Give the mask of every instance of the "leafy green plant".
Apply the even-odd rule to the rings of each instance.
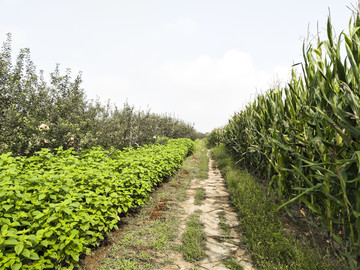
[[[237,262],[234,258],[229,258],[224,260],[223,261],[224,265],[228,268],[232,270],[242,270],[245,268]]]
[[[243,236],[242,241],[248,248],[254,264],[257,269],[350,269],[348,263],[331,258],[328,254],[325,254],[316,243],[309,243],[300,237],[294,236],[286,230],[281,221],[279,213],[277,209],[279,205],[273,194],[267,194],[266,190],[260,185],[252,175],[245,170],[241,169],[233,158],[228,153],[224,145],[220,145],[212,150],[212,155],[218,162],[220,170],[225,179],[232,203],[237,209],[239,220],[239,225]],[[231,269],[238,269],[235,261],[230,258],[224,262]]]
[[[194,149],[194,142],[189,139],[169,140],[164,146],[156,144],[123,151],[116,151],[109,156],[110,152],[99,147],[84,151],[78,155],[71,149],[65,150],[61,148],[56,149],[56,154],[51,153],[49,149],[43,149],[31,157],[12,157],[10,153],[0,155],[0,269],[42,269],[62,266],[71,269],[77,266],[80,255],[84,252],[89,252],[91,246],[96,246],[110,230],[116,229],[119,219],[119,214],[127,212],[130,208],[143,204],[147,198],[150,191],[160,182],[174,173],[181,166],[183,159]]]
[[[166,114],[157,114],[142,110],[138,110],[126,103],[120,108],[110,103],[102,104],[98,101],[91,101],[87,100],[84,89],[81,88],[82,80],[81,72],[74,77],[68,68],[63,75],[58,64],[52,73],[50,73],[49,80],[45,80],[43,71],[37,72],[36,67],[30,59],[30,49],[21,49],[14,64],[11,47],[11,33],[0,50],[0,153],[11,152],[15,155],[23,155],[30,156],[44,148],[53,150],[61,146],[65,149],[73,148],[78,151],[100,145],[108,150],[112,147],[119,149],[126,147],[137,147],[142,145],[154,143],[157,137],[180,138],[188,138],[195,139],[201,136],[192,125]]]
[[[241,112],[235,114],[224,129],[221,140],[240,164],[267,181],[270,189],[276,190],[279,198],[286,201],[280,208],[296,201],[300,202],[299,207],[305,207],[323,221],[328,230],[331,244],[335,242],[343,247],[343,252],[353,266],[357,267],[360,254],[360,193],[359,189],[360,155],[360,110],[359,77],[360,59],[360,16],[356,14],[350,24],[349,34],[342,33],[338,38],[334,37],[330,17],[327,24],[327,39],[314,44],[304,45],[303,52],[304,61],[300,64],[303,72],[301,77],[293,71],[291,80],[286,87],[271,89],[266,93],[259,96]],[[341,52],[346,52],[346,57],[341,57]],[[209,139],[215,136],[215,132]]]
[[[215,128],[217,129],[213,129],[206,137],[207,146],[210,148],[214,147],[220,144],[222,140],[223,132],[224,131],[223,128]]]

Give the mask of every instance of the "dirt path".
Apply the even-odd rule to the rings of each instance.
[[[246,270],[253,269],[250,258],[241,247],[240,234],[236,230],[238,223],[235,209],[230,206],[229,196],[225,186],[225,182],[216,166],[214,161],[210,159],[209,151],[206,152],[204,145],[198,145],[195,154],[185,160],[183,166],[176,175],[160,185],[151,195],[151,199],[143,206],[133,213],[129,212],[126,216],[121,218],[121,224],[119,230],[115,231],[107,238],[106,243],[93,251],[91,255],[86,256],[82,259],[80,270],[108,270],[125,269],[129,270],[150,269],[170,270],[174,269],[195,270],[213,269],[217,270],[226,269],[241,269],[240,265]],[[192,263],[185,260],[181,249],[183,245],[182,237],[191,214],[201,211],[199,218],[204,225],[203,229],[206,235],[206,247],[201,250],[206,252],[206,257],[199,261]],[[198,188],[203,188],[207,197],[196,206],[194,196]],[[225,267],[225,261],[231,262],[232,266]]]
[[[230,204],[229,195],[226,189],[224,180],[221,176],[220,171],[214,166],[215,162],[209,158],[209,169],[208,178],[204,180],[192,179],[190,187],[187,191],[188,199],[180,203],[185,212],[182,216],[180,226],[179,235],[182,235],[185,229],[185,224],[188,217],[197,210],[201,210],[200,219],[204,226],[204,231],[206,235],[206,258],[196,263],[190,263],[184,260],[182,254],[172,254],[173,263],[164,267],[163,270],[182,269],[219,269],[229,269],[224,265],[223,261],[227,259],[231,258],[241,265],[247,270],[256,269],[252,266],[250,257],[246,255],[245,250],[241,249],[240,238],[240,234],[234,229],[238,226],[237,215],[234,208]],[[194,204],[194,197],[196,189],[201,187],[205,189],[206,198],[200,206]],[[223,215],[223,220],[229,226],[222,230],[219,224],[221,221],[220,216]]]
[[[174,270],[180,269],[187,270],[255,269],[244,247],[241,234],[238,230],[238,218],[235,209],[231,205],[225,182],[206,148],[204,141],[198,141],[193,154],[185,159],[181,168],[171,177],[162,182],[151,193],[145,204],[129,212],[121,217],[118,230],[112,231],[98,247],[93,249],[90,255],[82,256],[79,270]],[[284,251],[281,247],[282,242],[299,245],[292,250],[300,252],[287,254],[305,254],[301,258],[304,262],[298,259],[298,263],[307,266],[298,268],[307,269],[317,265],[316,257],[309,257],[297,242],[286,242],[282,240],[275,246],[280,248],[273,251]],[[348,269],[328,260],[324,269],[333,269],[332,265],[339,265],[336,269]],[[253,183],[243,174],[238,174],[247,185]],[[273,264],[263,263],[262,268],[270,266],[276,266],[276,262]],[[263,210],[265,205],[261,204],[257,211]],[[286,268],[289,264],[278,265]],[[197,262],[190,262],[184,259],[190,259]],[[268,215],[259,215],[260,219]],[[206,243],[201,243],[204,238]],[[285,246],[288,250],[291,246]]]

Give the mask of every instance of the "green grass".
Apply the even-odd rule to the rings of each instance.
[[[118,262],[118,269],[135,270],[139,269],[140,266],[136,260],[130,259],[119,259]]]
[[[188,171],[189,175],[185,179],[187,184],[178,188],[182,191],[178,193],[178,200],[183,201],[187,199],[186,191],[188,187],[188,183],[194,178],[199,179],[206,179],[208,175],[208,161],[206,145],[204,140],[197,140],[195,145],[194,154],[186,159],[183,164],[182,169],[184,171]]]
[[[198,187],[200,188],[196,188],[196,193],[195,191],[194,200],[195,198],[194,203],[196,205],[201,205],[203,200],[207,199],[206,198],[206,192],[204,188],[202,187]]]
[[[199,180],[206,179],[208,176],[208,165],[209,159],[207,155],[207,149],[206,145],[205,140],[202,140],[198,142],[195,147],[195,155],[194,155],[198,164],[199,171],[198,178]]]
[[[223,260],[223,264],[228,268],[232,270],[242,270],[244,269],[242,265],[241,265],[237,262],[236,261],[234,258],[230,258]]]
[[[225,211],[222,211],[218,213],[219,222],[218,225],[221,231],[224,236],[229,236],[230,234],[230,226],[227,224],[225,215]]]
[[[225,147],[221,146],[212,150],[212,155],[217,161],[222,174],[224,176],[233,205],[237,208],[239,217],[239,226],[243,232],[243,241],[249,247],[253,261],[258,269],[345,269],[349,269],[335,260],[322,256],[319,248],[308,243],[295,239],[294,236],[285,232],[277,211],[278,206],[275,202],[275,198],[267,194],[262,186],[247,172],[238,168],[226,152]]]
[[[197,141],[195,150],[192,156],[186,158],[180,170],[172,177],[159,186],[158,190],[151,194],[151,198],[141,207],[136,212],[127,214],[127,217],[122,219],[126,224],[120,228],[124,231],[110,248],[107,257],[101,263],[100,270],[125,269],[161,269],[166,265],[172,262],[172,254],[183,250],[174,242],[179,234],[179,218],[183,210],[179,207],[178,203],[186,199],[186,191],[189,186],[192,179],[199,179],[199,174],[207,174],[207,167],[202,166],[200,160],[207,159],[206,152],[203,141]],[[159,210],[159,203],[165,200],[168,201],[160,214],[159,218],[152,219],[154,212]],[[88,269],[84,265],[82,269]]]
[[[204,227],[203,223],[199,219],[201,211],[196,211],[191,215],[190,215],[189,219],[186,224],[186,228],[184,233],[182,239],[183,244],[180,249],[182,252],[184,257],[186,261],[193,262],[198,261],[206,257],[206,235],[203,231]]]
[[[143,223],[141,226],[130,226],[126,229],[122,238],[119,242],[113,245],[109,253],[109,258],[102,262],[102,269],[114,269],[115,264],[117,269],[153,269],[158,268],[159,261],[154,260],[152,256],[154,251],[158,251],[162,252],[169,249],[173,240],[176,238],[178,221],[173,217],[168,217],[166,218]],[[142,220],[140,216],[138,220]]]

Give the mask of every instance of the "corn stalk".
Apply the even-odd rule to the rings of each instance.
[[[276,190],[279,197],[288,200],[281,207],[299,201],[321,218],[327,226],[330,236],[341,245],[353,261],[354,268],[360,255],[360,103],[360,20],[358,14],[352,24],[351,20],[349,34],[341,33],[338,38],[334,38],[330,17],[327,24],[327,40],[303,46],[302,75],[298,75],[293,71],[292,78],[286,87],[273,89],[258,97],[242,111],[235,114],[229,121],[223,132],[223,141],[227,148],[240,163],[267,180],[270,188]],[[341,47],[345,45],[346,57],[341,58]]]

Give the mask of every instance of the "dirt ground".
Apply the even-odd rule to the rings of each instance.
[[[173,254],[173,263],[163,268],[164,270],[181,269],[202,269],[206,270],[215,269],[229,269],[223,265],[223,260],[229,258],[235,259],[245,270],[255,269],[252,265],[250,257],[247,255],[245,250],[241,248],[241,235],[236,229],[238,226],[237,215],[229,200],[229,195],[226,189],[224,181],[218,169],[213,168],[214,161],[209,158],[209,168],[208,179],[202,180],[192,179],[191,184],[187,191],[188,199],[180,203],[180,206],[186,211],[181,218],[180,235],[185,231],[185,222],[189,215],[200,209],[201,211],[200,219],[204,225],[204,231],[206,235],[206,251],[207,257],[199,262],[193,263],[186,262],[181,254]],[[197,188],[204,187],[206,194],[206,198],[201,205],[194,205],[194,196]],[[219,226],[219,213],[223,212],[225,217],[226,222],[229,226],[230,232],[226,236]]]
[[[122,218],[119,230],[113,232],[107,240],[91,254],[82,258],[80,269],[94,270],[99,269],[162,269],[166,270],[179,269],[230,269],[225,266],[224,261],[231,259],[247,270],[254,269],[250,258],[241,244],[241,234],[238,227],[237,215],[229,200],[229,195],[226,189],[225,182],[216,166],[214,161],[209,158],[208,165],[208,178],[201,180],[197,178],[193,168],[187,167],[179,171],[178,176],[160,186],[156,191],[151,194],[152,202],[131,214]],[[181,237],[185,229],[188,217],[197,210],[201,210],[200,220],[204,225],[204,231],[206,235],[206,257],[200,261],[191,263],[185,260],[183,255],[176,247],[182,246]],[[155,226],[159,222],[159,226],[166,226],[171,233],[167,240],[162,240],[165,244],[159,247],[153,244],[155,240],[147,240],[151,235],[151,226]],[[194,203],[194,197],[196,189],[201,187],[205,189],[206,197],[199,206]],[[194,156],[187,159],[189,164],[199,163],[199,157]],[[220,226],[220,215],[226,230]],[[132,239],[126,242],[125,238],[129,238],[133,235]]]

